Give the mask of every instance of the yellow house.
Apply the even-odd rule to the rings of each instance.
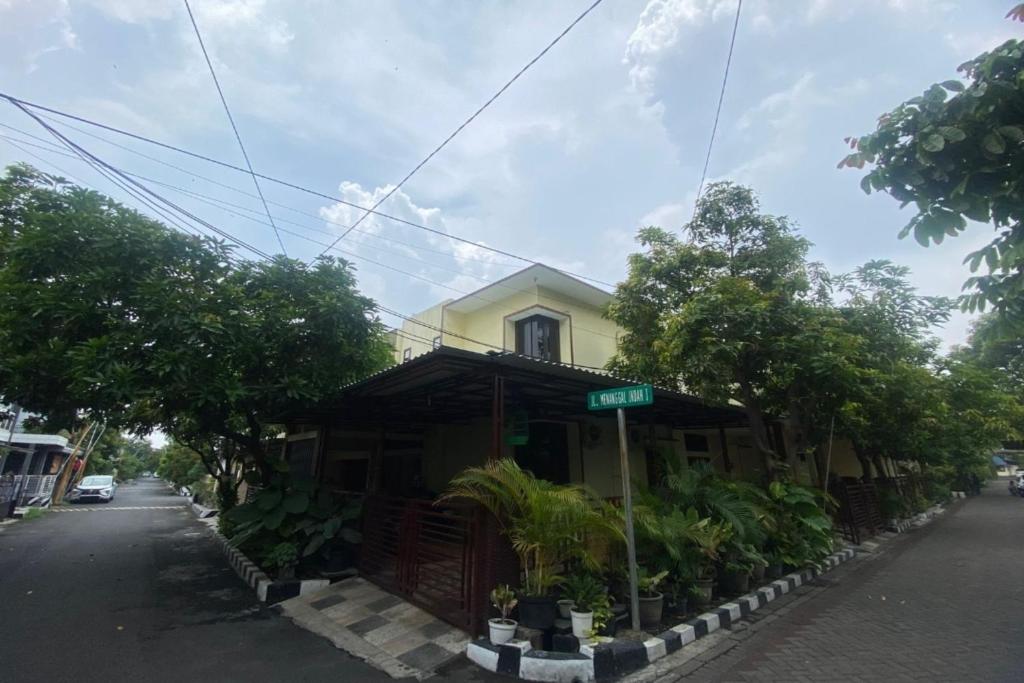
[[[615,353],[621,330],[601,314],[613,295],[590,284],[539,263],[463,297],[438,304],[418,314],[393,331],[396,365],[342,389],[340,402],[316,414],[291,417],[284,451],[294,474],[300,471],[331,490],[365,497],[364,541],[360,558],[360,574],[474,634],[486,624],[488,590],[499,583],[517,581],[519,571],[491,519],[476,512],[437,502],[452,478],[465,468],[499,458],[512,458],[539,477],[558,483],[582,483],[606,499],[618,499],[626,483],[643,484],[659,476],[665,458],[689,466],[703,463],[732,477],[762,481],[765,465],[755,446],[742,408],[708,404],[701,399],[663,388],[653,388],[654,403],[625,411],[629,474],[626,480],[619,454],[619,434],[614,411],[589,411],[587,392],[636,384],[602,370]],[[813,459],[795,452],[784,425],[775,423],[768,436],[795,476],[804,481],[814,481]],[[846,451],[838,449],[833,471],[840,476],[852,474]]]
[[[574,367],[602,369],[615,353],[620,330],[617,325],[603,317],[603,309],[613,297],[608,292],[542,264],[536,264],[458,299],[444,301],[413,316],[396,331],[396,362],[407,361],[440,346],[479,352],[508,351]]]

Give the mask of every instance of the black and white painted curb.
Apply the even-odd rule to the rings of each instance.
[[[593,645],[581,645],[579,653],[566,653],[532,650],[529,641],[518,641],[496,646],[483,638],[467,645],[467,658],[489,671],[510,675],[525,680],[564,683],[585,683],[610,680],[637,670],[719,629],[728,628],[754,611],[856,556],[854,548],[846,548],[825,558],[821,570],[807,569],[792,573],[672,628],[643,642],[619,640]]]
[[[195,502],[190,504],[195,515],[201,519],[207,519],[218,515],[219,511],[216,509],[207,507]]]
[[[326,587],[331,583],[328,579],[280,580],[273,580],[245,555],[230,543],[223,535],[214,530],[214,535],[235,571],[249,586],[255,590],[259,601],[272,604],[294,597],[311,593]]]
[[[309,579],[273,580],[243,553],[211,525],[210,530],[221,547],[232,567],[238,575],[250,588],[254,589],[258,600],[270,604],[274,604],[290,598],[315,592],[330,585],[330,579]],[[203,520],[201,513],[193,507],[194,512]]]

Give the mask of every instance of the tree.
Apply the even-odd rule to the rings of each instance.
[[[694,218],[685,228],[689,238],[686,242],[656,227],[643,228],[637,238],[646,251],[629,256],[630,276],[618,288],[606,315],[626,330],[609,368],[624,374],[680,387],[714,401],[738,400],[745,408],[758,449],[765,459],[767,476],[771,476],[775,452],[767,437],[765,400],[774,377],[787,362],[785,341],[800,330],[800,309],[794,304],[811,289],[804,257],[810,243],[795,234],[787,218],[762,214],[753,191],[731,183],[716,183],[700,198]]]
[[[143,471],[155,469],[155,456],[151,445],[146,440],[128,435],[112,429],[106,429],[89,455],[85,474],[115,474],[120,481],[137,478]]]
[[[189,487],[206,475],[207,471],[204,465],[204,460],[196,451],[177,443],[171,442],[159,450],[159,464],[156,472],[164,479],[173,484],[176,488]]]
[[[947,236],[954,237],[967,229],[968,220],[993,224],[999,235],[986,246],[965,258],[973,273],[985,262],[989,273],[968,278],[964,288],[972,290],[961,299],[967,310],[983,310],[988,302],[1001,312],[1017,315],[1024,311],[1024,225],[1024,185],[1021,181],[1024,157],[1024,42],[1011,40],[958,67],[967,82],[955,79],[932,85],[922,95],[912,98],[880,118],[875,132],[856,139],[847,139],[853,150],[838,166],[872,167],[860,184],[865,192],[885,191],[904,206],[913,203],[917,210],[899,236],[912,234],[921,245],[940,244]],[[1017,8],[1014,18],[1024,17]]]
[[[325,257],[310,265],[284,258],[259,262],[239,261],[225,243],[178,233],[101,195],[23,166],[14,166],[0,182],[0,399],[70,423],[82,414],[141,435],[158,428],[200,453],[213,470],[229,448],[267,481],[278,464],[267,448],[268,426],[290,412],[331,400],[342,386],[385,366],[391,357],[372,300],[359,295],[350,263]],[[216,476],[234,476],[218,469]]]

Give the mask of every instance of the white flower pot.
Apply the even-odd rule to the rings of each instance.
[[[584,639],[589,638],[589,634],[593,629],[593,611],[583,612],[579,612],[574,609],[570,611],[572,623],[572,631],[574,636],[579,639]]]
[[[488,620],[490,641],[495,645],[503,644],[512,640],[515,634],[518,624],[515,620],[498,618],[493,618]]]
[[[557,603],[560,618],[565,619],[571,619],[571,610],[575,604],[573,600],[567,599],[559,599]]]

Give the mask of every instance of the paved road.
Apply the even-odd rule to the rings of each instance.
[[[756,613],[757,622],[735,631],[714,633],[698,656],[663,667],[657,676],[636,676],[633,680],[750,682],[755,681],[1024,681],[1024,500],[1008,496],[1004,483],[993,482],[981,496],[961,502],[932,524],[881,544],[880,553],[858,560],[798,591],[795,595]]]
[[[187,509],[162,483],[153,480],[121,487],[112,503],[71,506],[76,512],[50,512],[43,518],[0,527],[0,681],[248,681],[391,681],[387,676],[337,650],[327,641],[305,631],[260,604],[224,561],[221,551]]]

